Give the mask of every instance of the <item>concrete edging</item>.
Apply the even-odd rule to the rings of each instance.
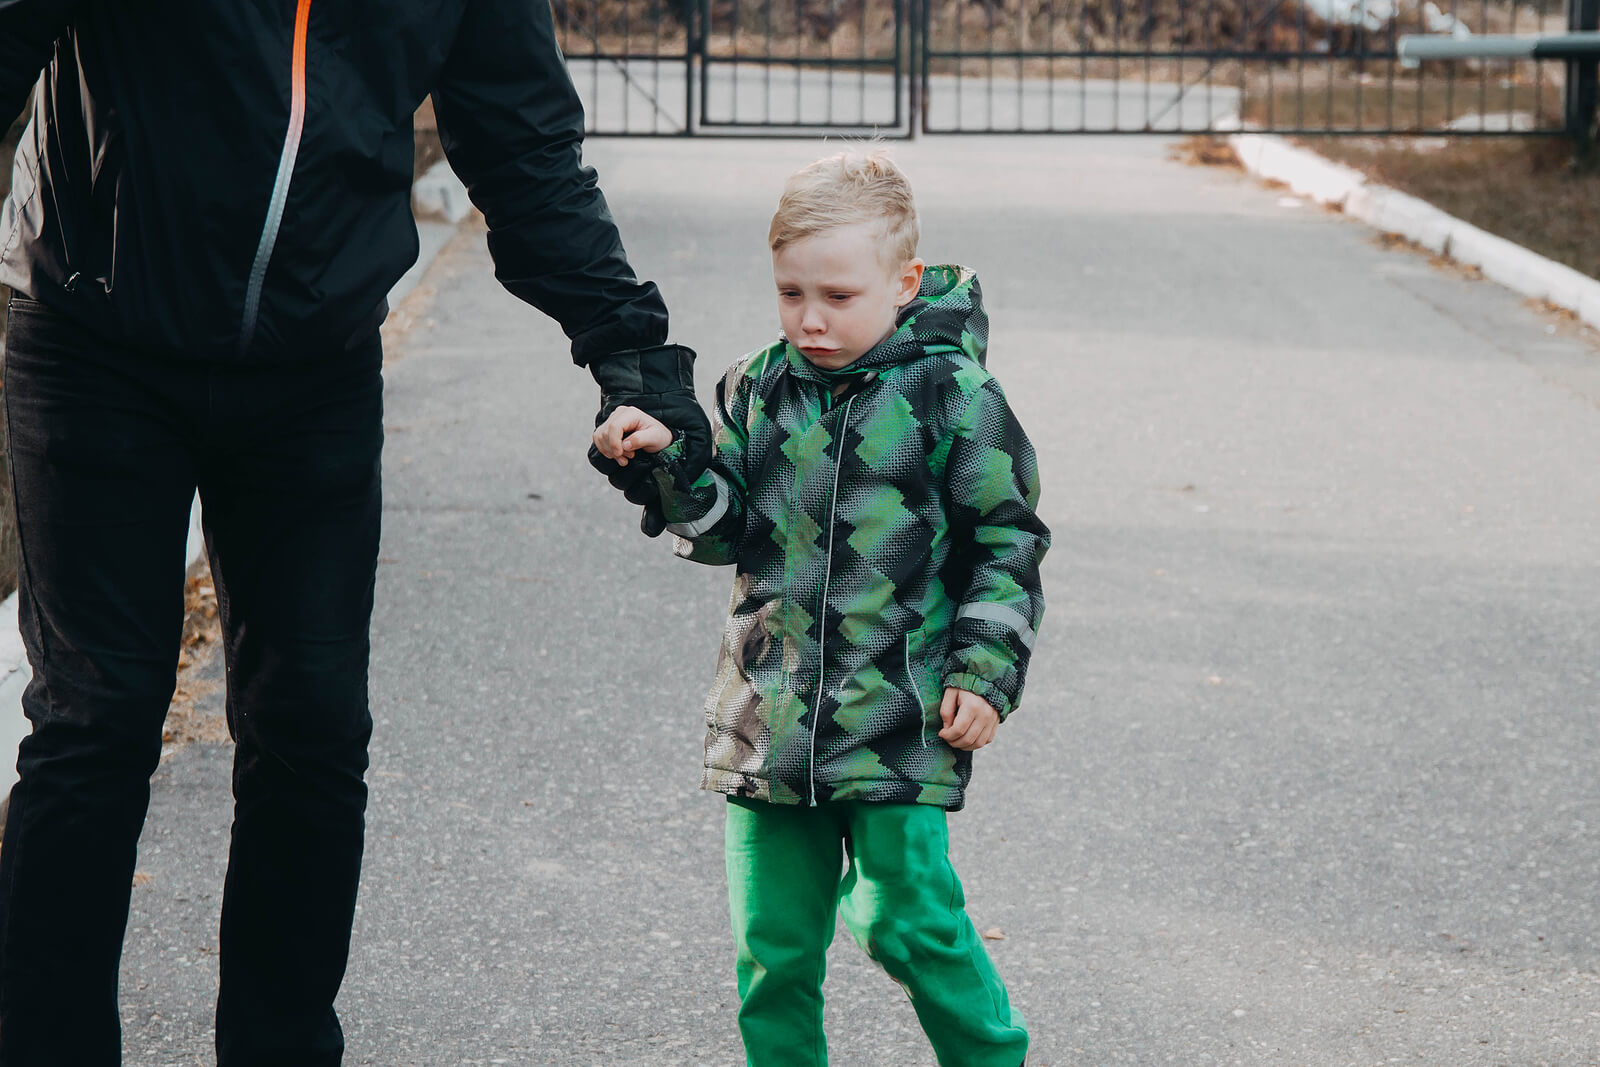
[[[1286,183],[1294,193],[1334,206],[1384,232],[1396,233],[1434,252],[1482,271],[1485,277],[1523,295],[1567,309],[1591,326],[1600,327],[1600,281],[1462,221],[1419,199],[1367,179],[1361,173],[1272,134],[1232,133],[1227,139],[1246,170],[1261,177]]]
[[[0,603],[0,752],[14,754],[0,769],[0,819],[8,806],[10,789],[17,779],[15,751],[30,727],[21,710],[22,693],[32,676],[18,628],[18,594],[14,592]]]

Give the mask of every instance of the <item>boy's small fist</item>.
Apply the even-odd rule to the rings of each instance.
[[[655,453],[669,446],[673,440],[673,433],[666,425],[636,407],[618,406],[593,433],[592,440],[597,452],[624,467],[638,452]]]
[[[999,724],[999,715],[992,705],[975,693],[954,687],[946,687],[940,708],[940,716],[944,725],[938,735],[955,748],[970,751],[983,747],[993,740]]]

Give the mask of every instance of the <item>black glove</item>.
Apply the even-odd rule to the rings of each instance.
[[[694,351],[684,345],[665,345],[650,348],[627,350],[590,360],[589,369],[602,390],[601,405],[595,421],[598,427],[618,406],[634,406],[664,423],[683,444],[683,470],[692,482],[705,469],[713,455],[710,423],[695,397],[693,377]],[[650,471],[654,465],[637,455],[626,468],[590,449],[590,462],[631,501],[646,507],[640,528],[649,536],[659,536],[666,524],[660,513],[659,494]]]
[[[603,455],[592,443],[587,453],[590,464],[606,476],[613,486],[623,491],[626,498],[631,502],[643,505],[640,527],[642,532],[653,538],[659,536],[667,525],[659,500],[659,490],[651,473],[655,466],[649,453],[637,453],[625,468]]]

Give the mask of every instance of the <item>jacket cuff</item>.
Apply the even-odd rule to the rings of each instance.
[[[714,472],[706,471],[691,484],[685,482],[684,461],[685,446],[681,438],[651,457],[653,465],[651,472],[657,485],[662,514],[668,524],[668,530],[678,536],[692,538],[711,529],[727,510],[728,491],[726,486]]]
[[[946,688],[956,688],[973,692],[988,702],[996,711],[1003,722],[1008,717],[1014,706],[1009,696],[995,683],[976,674],[966,673],[947,673],[943,683]]]
[[[696,352],[685,345],[663,345],[643,348],[604,352],[590,357],[586,365],[605,395],[631,396],[693,389],[693,366]]]

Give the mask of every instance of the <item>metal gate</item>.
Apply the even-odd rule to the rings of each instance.
[[[584,102],[590,134],[656,136],[818,134],[908,136],[912,133],[910,102],[910,26],[901,0],[611,0],[552,0],[559,42]]]
[[[1402,34],[1434,34],[1466,39],[1486,33],[1537,33],[1593,28],[1596,0],[552,0],[561,43],[596,135],[881,135],[1004,133],[1206,133],[1245,127],[1276,132],[1476,136],[1561,134],[1573,127],[1573,101],[1588,65],[1532,59],[1467,59],[1406,69],[1397,56]]]

